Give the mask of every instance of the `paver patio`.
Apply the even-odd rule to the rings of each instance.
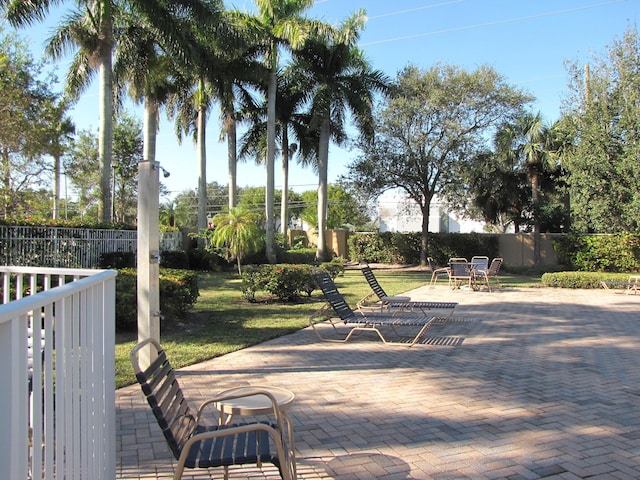
[[[453,320],[431,328],[432,344],[407,347],[381,344],[373,336],[345,344],[321,343],[310,328],[178,371],[186,395],[196,403],[213,393],[237,385],[274,385],[292,390],[297,397],[289,412],[295,427],[299,479],[578,479],[640,479],[640,295],[627,295],[600,290],[534,289],[499,289],[492,292],[471,292],[426,286],[410,293],[415,300],[459,301]],[[172,478],[172,457],[137,384],[117,391],[117,478],[130,479]],[[230,478],[279,479],[274,467],[230,469]],[[222,470],[188,472],[184,478],[222,478]]]

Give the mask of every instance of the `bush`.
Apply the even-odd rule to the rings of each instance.
[[[571,235],[554,240],[554,247],[558,255],[559,262],[569,268],[580,271],[593,272],[640,272],[640,235],[632,234],[620,234],[616,235]]]
[[[601,281],[622,282],[627,282],[629,277],[628,274],[605,274],[598,272],[557,272],[555,273],[546,273],[542,275],[541,280],[544,285],[548,287],[589,289],[598,288],[602,288]]]
[[[355,261],[366,261],[372,263],[386,263],[419,264],[422,239],[421,232],[403,233],[382,232],[384,233],[368,233],[351,235],[348,240],[351,259]],[[499,256],[499,242],[497,236],[486,234],[431,233],[428,238],[429,248],[428,255],[434,258],[436,263],[442,265],[447,263],[449,258],[456,257],[470,258],[475,255],[485,255],[491,258]]]
[[[321,268],[325,270],[330,276],[333,279],[343,274],[345,269],[346,260],[340,257],[336,257],[329,262],[325,262],[321,264]]]
[[[292,301],[298,299],[303,293],[309,296],[317,288],[312,275],[312,265],[299,265],[279,264],[275,265],[265,264],[258,266],[248,266],[244,268],[242,275],[242,291],[245,298],[250,301],[255,301],[255,296],[258,291],[265,291],[283,301]]]
[[[160,266],[164,268],[183,269],[189,269],[189,257],[185,251],[180,250],[178,251],[165,251],[161,252],[160,261]]]
[[[285,301],[290,301],[298,299],[301,293],[309,284],[312,273],[311,265],[278,265],[268,266],[264,265],[265,270],[272,268],[263,289],[275,296],[280,300]]]
[[[224,267],[229,267],[228,262],[218,255],[212,252],[210,252],[204,249],[195,248],[188,251],[188,264],[190,269],[201,271],[219,271]]]
[[[316,249],[310,248],[299,248],[295,249],[285,250],[278,253],[278,259],[279,263],[298,264],[313,264],[315,261]]]
[[[100,255],[99,264],[99,268],[104,269],[111,269],[136,268],[136,256],[135,252],[127,251],[117,251],[115,252],[108,252]]]
[[[190,310],[197,300],[199,294],[196,274],[190,271],[173,269],[161,269],[159,281],[160,299],[160,310],[166,321],[182,316]],[[137,270],[128,268],[119,270],[116,279],[116,331],[130,331],[135,329],[137,325]]]

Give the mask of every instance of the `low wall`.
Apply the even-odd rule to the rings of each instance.
[[[516,234],[485,234],[497,237],[499,241],[499,256],[503,256],[505,264],[516,266],[534,266],[533,233],[518,233]],[[348,238],[350,233],[346,230],[328,230],[327,235],[327,243],[329,248],[339,256],[349,259]],[[540,243],[541,265],[556,265],[558,261],[556,253],[553,248],[553,239],[564,236],[564,234],[540,234]],[[302,230],[289,230],[289,242],[292,243],[293,238],[303,236],[307,238],[307,244],[312,247],[317,244],[317,236],[314,232]]]
[[[504,263],[508,265],[521,266],[534,266],[533,234],[525,233],[518,233],[516,234],[494,234],[499,240],[499,255],[504,258]],[[541,265],[556,265],[558,261],[556,253],[553,248],[553,239],[564,236],[564,234],[540,234],[540,247]]]

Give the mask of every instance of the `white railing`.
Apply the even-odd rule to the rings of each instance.
[[[36,226],[0,225],[0,264],[11,265],[28,265],[61,268],[94,268],[100,265],[101,255],[115,252],[131,252],[135,254],[137,250],[137,230],[117,230]],[[182,249],[182,234],[178,232],[161,232],[160,251],[177,250]]]
[[[64,479],[111,480],[115,478],[115,374],[114,357],[115,335],[115,271],[105,270],[54,269],[30,267],[0,267],[2,295],[0,309],[0,479],[20,480],[29,479]]]

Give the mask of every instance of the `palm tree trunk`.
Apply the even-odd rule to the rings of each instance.
[[[534,213],[533,238],[534,265],[538,265],[541,263],[540,240],[540,229],[539,214],[538,210],[539,206],[539,182],[540,178],[536,170],[531,174],[532,196],[532,204]]]
[[[103,56],[99,71],[99,100],[100,104],[99,125],[99,156],[101,172],[100,193],[101,191],[101,211],[100,215],[102,223],[109,223],[111,214],[111,168],[112,146],[112,113],[113,109],[112,102],[112,67],[111,52],[110,50]]]
[[[197,138],[198,160],[199,167],[198,188],[198,212],[197,225],[199,230],[207,229],[207,190],[206,167],[206,137],[205,133],[206,117],[205,107],[202,105],[198,105],[197,130]]]
[[[318,242],[316,254],[317,261],[327,261],[329,256],[327,244],[327,231],[328,179],[328,154],[330,135],[330,120],[326,117],[322,123],[320,130],[318,156]]]
[[[266,170],[266,190],[265,194],[266,212],[266,256],[269,262],[273,264],[277,262],[274,249],[274,214],[275,192],[274,180],[275,148],[275,126],[277,74],[274,68],[270,74],[268,87],[267,108],[267,114],[268,118],[267,125],[267,147]]]
[[[287,240],[288,222],[288,181],[289,159],[289,144],[287,126],[283,124],[282,129],[282,151],[281,155],[282,161],[282,183],[281,206],[281,211],[280,215],[281,219],[281,232],[284,239]]]
[[[226,113],[226,121],[228,156],[228,206],[230,210],[236,206],[236,194],[237,172],[237,134],[235,117],[233,113]]]

